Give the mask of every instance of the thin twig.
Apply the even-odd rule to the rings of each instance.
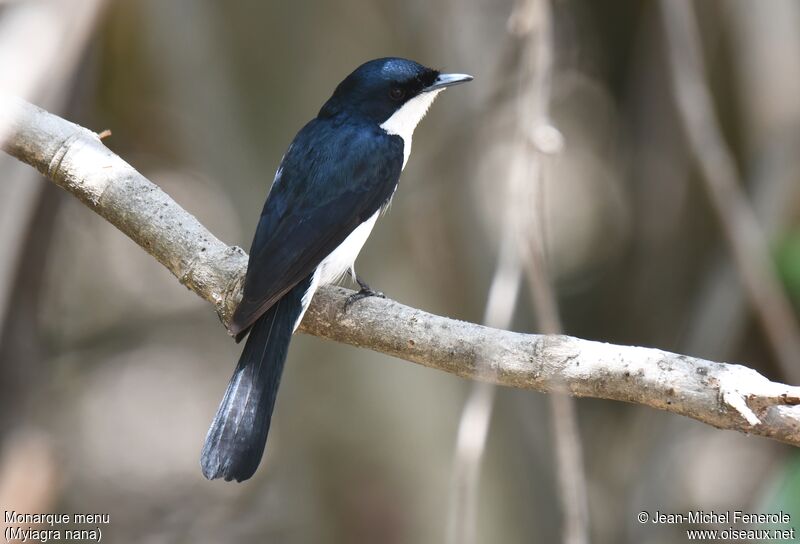
[[[301,325],[302,332],[377,351],[467,378],[513,387],[631,402],[686,416],[716,427],[744,432],[800,446],[800,388],[772,382],[750,368],[665,352],[657,349],[606,344],[566,336],[520,334],[437,316],[387,299],[369,298],[343,312],[344,300],[353,291],[328,286],[317,293]],[[227,324],[238,301],[247,261],[246,252],[221,242],[161,190],[102,144],[96,134],[18,99],[0,96],[0,123],[8,122],[11,129],[2,148],[9,154],[34,167],[113,224],[164,265],[190,289],[214,305],[223,322]],[[492,374],[487,379],[484,364],[491,360]]]
[[[702,171],[707,191],[749,298],[764,333],[785,376],[793,383],[800,383],[800,330],[793,312],[775,272],[762,231],[755,214],[743,191],[734,159],[724,140],[714,110],[713,99],[708,85],[697,25],[689,0],[661,0],[660,5],[678,114],[690,145]]]

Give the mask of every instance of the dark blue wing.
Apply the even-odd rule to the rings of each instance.
[[[239,337],[268,309],[287,292],[310,273],[357,227],[390,199],[397,185],[403,162],[403,141],[397,136],[390,136],[377,126],[341,122],[334,119],[314,119],[299,132],[283,160],[264,206],[251,248],[242,301],[234,314],[230,331]]]

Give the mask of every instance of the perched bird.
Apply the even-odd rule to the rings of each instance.
[[[206,478],[244,481],[253,475],[262,457],[290,340],[319,286],[334,282],[349,271],[362,289],[348,299],[346,305],[366,296],[377,295],[354,272],[353,263],[370,234],[382,209],[388,207],[410,153],[413,131],[439,93],[447,87],[472,80],[470,75],[442,73],[403,58],[382,58],[366,62],[345,78],[314,119],[299,131],[283,157],[266,200],[251,247],[242,300],[233,317],[230,331],[239,341],[249,333],[247,342],[207,435],[201,456],[202,471]]]

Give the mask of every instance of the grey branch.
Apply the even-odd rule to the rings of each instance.
[[[716,427],[761,435],[800,447],[800,388],[776,383],[745,366],[712,362],[649,348],[613,345],[559,335],[520,334],[433,315],[387,299],[367,298],[343,313],[343,303],[349,291],[335,286],[319,290],[301,326],[302,332],[377,351],[466,378],[512,387],[631,402],[683,415]],[[16,98],[0,97],[0,126],[5,136],[3,151],[32,166],[108,220],[170,270],[184,285],[213,304],[223,323],[227,324],[238,301],[248,255],[241,249],[224,244],[155,185],[104,146],[96,134]]]

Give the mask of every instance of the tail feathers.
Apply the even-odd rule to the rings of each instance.
[[[201,465],[204,476],[209,479],[223,478],[227,481],[235,480],[240,482],[251,478],[260,463],[264,450],[276,397],[291,337],[297,320],[304,310],[302,298],[310,282],[304,281],[283,297],[254,324],[224,396],[208,432],[201,456]]]

